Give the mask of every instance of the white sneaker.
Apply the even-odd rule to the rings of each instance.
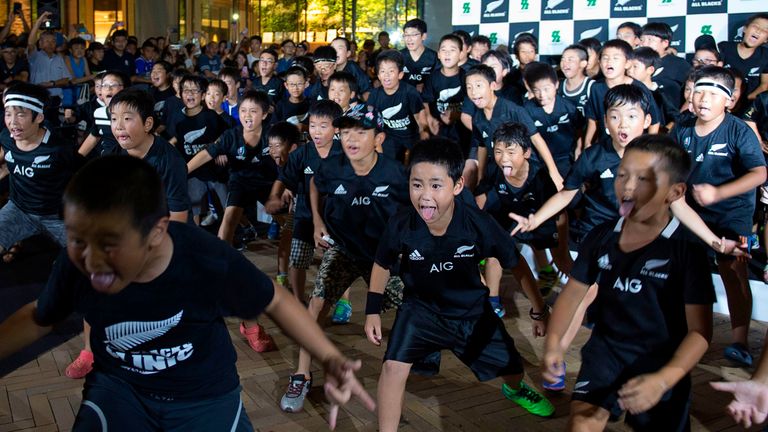
[[[215,224],[218,220],[218,216],[212,213],[209,213],[202,221],[200,225],[204,227],[207,227]]]

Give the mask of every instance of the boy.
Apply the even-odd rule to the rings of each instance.
[[[430,132],[434,135],[442,136],[458,142],[467,143],[466,139],[460,140],[457,122],[461,114],[461,108],[467,92],[464,87],[464,70],[458,65],[463,45],[461,38],[453,34],[448,34],[441,38],[438,48],[438,57],[441,66],[429,76],[425,83],[421,94],[425,106]],[[465,127],[463,137],[468,138],[469,133]]]
[[[472,38],[469,33],[463,30],[455,30],[452,34],[459,37],[462,43],[462,47],[460,52],[458,66],[465,72],[470,68],[475,65],[481,62],[470,57],[470,53],[472,46]]]
[[[400,51],[403,58],[403,65],[401,69],[404,74],[406,82],[414,86],[419,93],[421,93],[425,81],[437,65],[437,55],[435,51],[424,45],[427,35],[427,25],[423,20],[416,18],[406,22],[403,27],[403,37],[406,47]],[[379,63],[377,58],[376,62],[377,68]]]
[[[64,224],[59,215],[63,190],[75,169],[76,155],[74,143],[63,141],[47,127],[43,126],[45,106],[49,98],[46,88],[26,83],[17,83],[7,89],[4,96],[5,118],[5,128],[0,135],[0,161],[4,161],[10,176],[10,199],[0,211],[0,254],[6,262],[12,261],[17,250],[12,249],[17,242],[40,233],[45,234],[63,248],[66,243]]]
[[[407,199],[407,180],[402,164],[375,151],[384,139],[384,126],[382,116],[373,108],[368,106],[350,112],[334,121],[334,126],[340,129],[344,154],[330,157],[323,162],[310,182],[310,195],[315,245],[326,249],[319,268],[314,290],[309,302],[309,314],[319,320],[325,312],[355,280],[361,277],[368,283],[376,249],[388,220]],[[291,376],[288,388],[281,401],[281,408],[288,413],[302,410],[305,397],[312,384],[310,353],[301,349],[296,372]],[[402,293],[402,280],[392,277],[387,284],[385,304],[388,309],[399,306]]]
[[[135,69],[131,81],[136,84],[151,84],[152,82],[150,75],[155,61],[157,58],[156,46],[150,40],[146,40],[142,45],[141,50],[141,54],[135,61]]]
[[[753,100],[761,93],[768,90],[768,49],[764,45],[768,39],[768,13],[759,13],[751,16],[746,22],[744,28],[744,34],[741,42],[722,41],[718,45],[725,67],[739,70],[744,76],[747,81],[748,100]]]
[[[498,126],[507,122],[517,122],[525,125],[540,159],[546,166],[554,183],[558,188],[562,187],[563,180],[546,144],[538,132],[532,119],[521,107],[506,99],[498,97],[495,93],[497,87],[495,73],[493,69],[489,66],[482,64],[471,68],[466,77],[467,96],[477,108],[472,117],[472,148],[477,150],[478,171],[482,176],[493,149],[492,136]]]
[[[428,125],[421,96],[412,85],[402,81],[404,74],[404,55],[394,50],[388,50],[380,53],[376,59],[376,72],[381,86],[372,90],[367,103],[381,113],[385,127],[386,137],[382,145],[382,153],[401,162],[407,160],[407,150],[423,136],[427,135]],[[415,30],[409,27],[409,31]]]
[[[712,304],[715,300],[714,290],[709,272],[698,270],[707,257],[703,247],[685,241],[680,222],[670,214],[670,204],[684,195],[690,162],[684,150],[667,137],[647,135],[633,140],[627,147],[617,173],[614,194],[619,198],[621,219],[598,225],[583,241],[570,278],[555,304],[549,326],[542,369],[546,379],[553,380],[561,373],[565,349],[569,348],[564,335],[591,284],[598,283],[598,294],[592,310],[594,325],[591,336],[582,350],[582,364],[572,398],[568,430],[603,430],[611,415],[617,416],[627,410],[626,422],[636,430],[684,431],[690,429],[689,410],[691,394],[690,372],[707,350],[712,331]]]
[[[650,103],[649,110],[644,112],[650,114],[651,122],[647,132],[653,134],[658,133],[661,119],[659,110],[652,97],[650,90],[640,82],[625,75],[632,57],[632,49],[628,43],[622,40],[614,39],[605,43],[599,54],[599,65],[604,78],[593,85],[585,111],[585,116],[587,120],[587,126],[584,143],[584,148],[588,148],[594,141],[599,140],[606,136],[604,99],[607,91],[617,85],[630,84],[637,86],[645,93]]]
[[[209,82],[205,95],[205,103],[207,108],[219,115],[226,124],[227,128],[233,128],[237,126],[238,122],[225,111],[224,107],[227,102],[225,101],[228,90],[228,85],[223,80],[216,78]]]
[[[314,53],[314,60],[315,71],[317,75],[317,79],[306,91],[308,95],[308,99],[312,102],[328,98],[328,80],[332,74],[337,70],[335,68],[337,56],[335,49],[331,46],[321,46],[316,49]]]
[[[275,104],[282,98],[284,91],[284,87],[283,80],[274,75],[278,54],[274,49],[264,49],[259,55],[258,67],[259,69],[259,77],[254,80],[252,89],[265,92],[269,96],[271,105]]]
[[[337,37],[331,42],[331,46],[335,49],[337,54],[336,67],[336,71],[345,72],[351,74],[354,78],[356,82],[356,96],[363,101],[367,100],[371,87],[371,81],[365,71],[354,61],[350,62],[349,58],[352,54],[350,51],[350,43],[348,39],[343,37]]]
[[[284,195],[286,190],[290,191],[295,199],[295,207],[288,276],[290,285],[297,299],[304,302],[305,294],[306,272],[315,253],[314,230],[309,199],[309,183],[323,160],[342,153],[341,144],[334,139],[335,130],[332,122],[343,115],[341,109],[334,101],[325,100],[316,103],[309,110],[309,127],[310,141],[290,154],[287,162],[273,186],[269,200],[265,207],[268,212],[273,214],[285,207]]]
[[[586,75],[586,71],[589,55],[587,49],[580,45],[576,44],[569,46],[563,51],[560,62],[560,68],[565,78],[563,80],[560,85],[560,94],[566,99],[572,102],[584,117],[585,113],[585,106],[589,99],[591,88],[595,81]]]
[[[660,60],[659,66],[657,69],[655,79],[665,79],[673,81],[681,87],[684,83],[690,69],[691,65],[682,58],[676,55],[668,53],[669,44],[673,37],[673,32],[668,23],[662,22],[651,22],[643,25],[641,40],[642,46],[649,47],[659,54]]]
[[[88,136],[79,147],[78,153],[83,156],[88,156],[95,148],[94,157],[112,153],[116,151],[118,145],[112,133],[110,119],[107,107],[108,107],[112,97],[125,88],[129,83],[129,78],[120,72],[112,70],[105,73],[102,79],[100,98],[102,104],[95,109],[93,115],[93,125]]]
[[[277,103],[272,118],[274,122],[285,121],[299,127],[301,131],[306,131],[307,127],[306,122],[310,104],[304,93],[309,85],[309,82],[306,70],[299,66],[292,66],[286,71],[284,85],[288,94],[287,98],[283,98]]]
[[[328,98],[335,102],[341,107],[343,112],[346,112],[357,104],[357,97],[359,88],[357,81],[353,75],[347,72],[336,72],[329,77]]]
[[[616,31],[616,39],[620,39],[626,41],[634,49],[638,48],[641,44],[642,27],[638,24],[634,22],[628,21],[620,24]]]
[[[490,216],[456,199],[463,187],[461,176],[465,161],[458,146],[451,141],[437,138],[420,142],[414,146],[409,178],[411,206],[405,207],[390,219],[377,250],[372,270],[366,309],[366,334],[370,342],[379,346],[382,340],[381,313],[386,282],[392,269],[398,265],[404,281],[403,303],[398,311],[391,331],[378,386],[379,412],[379,430],[385,432],[396,431],[400,422],[405,386],[412,366],[446,349],[450,350],[482,381],[503,377],[502,394],[531,413],[545,417],[552,415],[555,409],[548,400],[523,382],[523,366],[521,358],[503,323],[488,306],[488,290],[481,280],[477,265],[485,257],[497,257],[504,267],[511,268],[518,264],[518,254],[512,239]],[[533,327],[543,334],[545,330],[546,307],[537,289],[530,289],[525,292],[532,301]]]
[[[482,35],[477,35],[472,37],[471,42],[470,58],[480,62],[482,58],[485,53],[491,50],[491,43],[490,39],[486,36]]]
[[[162,132],[162,136],[170,142],[176,136],[176,125],[185,118],[184,110],[185,106],[182,100],[182,91],[180,83],[183,78],[190,74],[185,68],[177,68],[171,73],[172,79],[172,86],[174,90],[174,95],[167,98],[163,110],[163,116],[165,128]]]
[[[24,306],[0,325],[3,343],[0,358],[4,358],[50,332],[52,326],[78,310],[93,326],[91,340],[98,368],[86,378],[82,404],[74,423],[74,430],[171,430],[176,429],[253,431],[240,399],[241,390],[235,364],[236,354],[222,316],[229,315],[253,318],[265,310],[286,332],[323,360],[331,406],[330,423],[333,428],[339,403],[347,402],[337,388],[343,385],[373,410],[373,402],[353,375],[361,365],[344,358],[307,316],[300,304],[275,285],[238,252],[194,227],[169,221],[160,178],[151,166],[131,156],[111,156],[98,159],[79,171],[64,194],[64,216],[67,227],[68,248],[57,261],[47,285],[37,300]],[[220,265],[210,265],[213,256]]]
[[[671,80],[663,78],[654,78],[654,74],[660,67],[660,59],[658,53],[649,47],[638,47],[633,52],[633,57],[630,61],[630,65],[627,71],[628,76],[642,83],[651,91],[654,101],[661,110],[662,116],[661,124],[664,125],[664,131],[670,131],[679,118],[679,107],[681,103],[681,98],[682,92],[680,86],[675,82]]]
[[[697,73],[692,99],[693,117],[682,120],[670,134],[682,145],[691,156],[693,166],[688,181],[689,189],[686,195],[686,200],[716,234],[733,238],[752,235],[752,219],[755,208],[755,189],[766,181],[765,162],[758,139],[752,130],[742,121],[726,112],[732,97],[734,79],[729,70],[715,66],[703,66]],[[752,297],[748,282],[746,262],[718,255],[718,269],[725,287],[731,319],[733,343],[725,351],[725,357],[745,366],[751,366],[752,358],[748,348],[748,333],[752,309]]]
[[[237,105],[239,97],[241,80],[239,71],[235,68],[229,67],[223,67],[218,76],[227,86],[226,98],[221,104],[222,109],[237,122],[239,121],[238,112],[238,105]]]

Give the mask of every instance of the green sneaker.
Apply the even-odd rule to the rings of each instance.
[[[542,417],[549,417],[554,413],[555,409],[553,405],[541,394],[537,391],[521,381],[520,388],[516,391],[506,384],[502,384],[502,392],[505,397],[519,405],[530,413]]]

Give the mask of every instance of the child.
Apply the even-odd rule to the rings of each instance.
[[[384,140],[384,124],[380,114],[368,105],[362,109],[356,109],[335,120],[334,124],[340,131],[344,154],[330,157],[323,162],[310,181],[310,195],[315,244],[326,249],[319,269],[315,287],[309,302],[309,314],[319,319],[324,313],[356,279],[362,277],[368,284],[376,248],[383,235],[387,221],[407,199],[407,180],[402,164],[374,151]],[[296,372],[290,378],[288,389],[281,400],[281,408],[288,413],[302,410],[305,397],[312,384],[310,353],[301,349]],[[387,284],[386,308],[399,306],[402,291],[402,280],[392,277]]]
[[[64,100],[61,104],[66,107],[76,107],[80,102],[79,97],[84,89],[83,84],[92,81],[94,77],[91,73],[85,58],[86,41],[79,37],[75,37],[68,42],[70,54],[64,58],[69,74],[72,76],[71,85],[64,89]],[[5,70],[13,71],[15,65],[10,66],[10,69],[6,63]]]
[[[381,151],[385,155],[400,161],[407,161],[407,150],[423,135],[426,136],[428,128],[426,115],[420,93],[412,86],[402,81],[404,74],[404,55],[394,50],[387,50],[381,52],[376,59],[376,74],[382,86],[372,90],[367,103],[380,112],[384,122],[386,135]],[[415,32],[414,28],[408,27],[409,31]]]
[[[236,121],[239,121],[238,114],[238,101],[241,89],[241,82],[240,75],[237,69],[230,67],[223,67],[218,76],[227,86],[226,100],[221,103],[221,108],[231,117]]]
[[[471,42],[470,58],[480,62],[482,58],[485,53],[491,50],[491,41],[487,36],[483,35],[476,35],[472,37]]]
[[[670,204],[685,194],[690,161],[682,148],[667,137],[647,135],[633,140],[627,147],[618,170],[614,189],[621,205],[621,219],[598,225],[583,241],[569,281],[555,303],[548,330],[542,369],[546,379],[553,380],[561,374],[565,350],[569,347],[564,335],[591,284],[598,283],[598,293],[593,309],[594,327],[590,338],[582,350],[582,365],[572,397],[569,430],[602,430],[611,416],[627,411],[625,421],[636,430],[684,431],[690,429],[689,410],[691,394],[690,372],[706,351],[712,334],[712,304],[715,298],[711,277],[707,271],[700,271],[701,263],[706,262],[706,253],[702,247],[686,241],[679,221],[670,214]]]
[[[129,80],[125,75],[118,71],[108,71],[103,75],[101,86],[101,100],[103,105],[96,108],[93,115],[94,120],[92,128],[88,136],[79,147],[78,153],[83,156],[88,156],[95,149],[94,156],[98,156],[112,153],[116,151],[118,145],[112,134],[109,114],[107,108],[113,96],[123,89],[129,84]]]
[[[7,89],[4,96],[5,118],[5,128],[0,135],[0,161],[4,161],[10,176],[10,199],[0,210],[0,254],[5,262],[13,261],[18,250],[13,248],[16,243],[36,234],[45,234],[62,248],[66,243],[64,223],[60,217],[61,197],[65,186],[75,169],[76,156],[74,143],[63,141],[49,128],[43,126],[45,105],[49,102],[47,89],[32,84],[17,83]]]
[[[357,104],[357,97],[359,88],[357,81],[353,75],[347,72],[336,72],[329,77],[328,98],[335,102],[341,107],[343,112],[346,112]]]
[[[519,105],[523,104],[522,95],[517,87],[512,85],[508,77],[512,66],[510,57],[506,53],[496,50],[490,50],[481,58],[481,63],[491,67],[494,71],[497,88],[494,92],[497,96],[507,99]],[[469,97],[465,97],[461,109],[461,121],[467,130],[472,130],[472,117],[477,109]],[[473,185],[465,175],[465,186],[473,187]]]
[[[327,100],[314,104],[309,111],[309,119],[310,141],[290,154],[287,162],[273,186],[270,198],[264,208],[270,213],[275,213],[285,207],[285,190],[290,191],[295,199],[295,207],[288,276],[289,284],[298,300],[304,301],[305,293],[306,271],[311,263],[315,250],[313,235],[312,214],[309,203],[309,181],[318,170],[322,160],[342,153],[341,144],[334,139],[333,121],[342,115],[341,108],[334,102]]]
[[[565,77],[562,81],[560,87],[560,94],[566,99],[572,102],[584,117],[585,113],[585,106],[589,99],[591,88],[595,81],[590,78],[586,73],[589,56],[587,49],[580,45],[576,44],[569,46],[563,51],[560,62],[560,69]]]
[[[658,133],[661,119],[659,110],[652,97],[650,90],[640,82],[625,75],[626,71],[629,67],[632,56],[632,50],[629,44],[621,40],[616,39],[606,42],[600,51],[599,58],[600,69],[605,79],[598,81],[592,87],[586,109],[587,126],[584,143],[584,148],[588,148],[594,140],[599,140],[606,136],[604,101],[605,96],[608,90],[616,85],[627,84],[635,85],[642,89],[650,102],[649,111],[651,121],[647,132],[653,134]]]
[[[306,91],[308,95],[308,99],[312,102],[328,98],[328,81],[330,77],[336,70],[335,68],[337,56],[335,49],[331,46],[321,46],[316,49],[314,53],[314,63],[315,71],[317,75],[317,79]]]
[[[153,118],[156,125],[155,129],[160,135],[165,129],[165,119],[163,116],[165,112],[165,105],[167,100],[175,96],[175,92],[172,83],[172,64],[161,60],[154,64],[150,76],[153,85],[149,92],[155,102]]]
[[[530,90],[525,87],[523,75],[526,66],[535,61],[538,53],[538,40],[532,33],[522,33],[515,38],[513,45],[513,52],[515,57],[518,62],[518,66],[510,71],[508,79],[509,83],[517,89],[519,94],[524,95]]]
[[[350,49],[350,43],[348,39],[343,37],[336,37],[331,43],[337,54],[336,66],[336,71],[348,73],[352,75],[356,83],[356,97],[363,101],[367,100],[371,87],[371,80],[362,68],[354,61],[350,62],[349,59],[351,54]]]
[[[170,142],[176,136],[176,125],[185,118],[184,110],[185,106],[182,100],[182,90],[180,84],[181,80],[190,73],[184,68],[176,68],[171,74],[171,81],[174,92],[173,96],[167,98],[163,110],[163,116],[165,128],[162,132],[162,136]]]
[[[445,349],[450,350],[482,381],[503,377],[502,394],[531,413],[545,417],[554,414],[554,407],[547,399],[523,382],[523,362],[502,322],[488,306],[488,290],[479,277],[478,264],[485,257],[497,257],[504,267],[511,268],[518,264],[518,254],[512,239],[490,216],[455,199],[464,186],[461,177],[464,159],[458,146],[453,142],[438,138],[420,142],[414,146],[409,176],[411,206],[405,207],[390,219],[377,250],[372,270],[366,309],[366,334],[370,342],[379,347],[383,337],[380,318],[387,280],[392,269],[398,265],[405,284],[402,305],[398,311],[391,331],[378,386],[379,414],[379,429],[383,432],[397,431],[399,425],[407,379],[414,364],[418,367],[423,360]],[[546,310],[543,300],[536,289],[525,291],[532,302],[531,316],[536,333],[544,334]]]
[[[627,71],[627,75],[636,80],[641,82],[650,90],[654,100],[657,105],[661,110],[662,117],[661,124],[665,126],[660,128],[663,132],[670,131],[679,118],[679,112],[680,100],[682,92],[680,86],[675,82],[671,80],[663,78],[654,78],[655,71],[660,67],[660,60],[658,54],[654,50],[649,47],[639,47],[634,50],[632,60],[630,60],[630,66]]]
[[[157,55],[156,47],[152,41],[146,40],[142,45],[141,50],[141,54],[135,61],[135,69],[134,74],[132,77],[132,83],[137,84],[152,84],[151,75],[150,77]]]
[[[620,24],[616,31],[616,39],[620,39],[626,41],[634,49],[638,48],[641,44],[642,27],[638,24],[634,22],[628,21]]]
[[[228,86],[222,79],[214,79],[209,82],[205,95],[205,102],[208,109],[213,111],[220,116],[227,126],[227,128],[233,128],[237,126],[238,122],[225,111],[224,106],[226,104],[225,99],[228,92]]]
[[[223,318],[225,314],[253,318],[265,311],[290,335],[323,361],[331,404],[330,425],[335,426],[337,405],[348,400],[339,389],[340,385],[362,400],[369,410],[375,405],[354,376],[361,364],[344,358],[308,317],[301,305],[274,284],[241,254],[198,229],[168,220],[160,176],[149,164],[129,156],[112,156],[98,159],[79,171],[64,194],[64,216],[67,226],[67,252],[60,255],[46,287],[37,300],[22,307],[0,326],[3,341],[0,359],[20,350],[51,331],[52,326],[78,310],[93,326],[91,337],[97,368],[86,379],[83,402],[74,422],[74,430],[175,429],[253,431],[240,398],[241,389],[235,365],[236,354]],[[211,265],[212,256],[219,262],[218,266]]]
[[[274,74],[278,57],[278,53],[273,49],[269,48],[262,51],[259,55],[259,59],[258,64],[259,74],[252,86],[251,89],[266,92],[270,99],[270,104],[274,105],[282,98],[284,91],[284,87],[283,80],[278,77]]]
[[[582,46],[587,50],[588,56],[588,63],[585,71],[588,77],[594,80],[602,79],[602,75],[600,67],[599,54],[602,47],[601,41],[593,37],[580,40],[577,44]]]
[[[461,38],[453,34],[449,34],[442,37],[439,44],[438,57],[441,67],[431,74],[425,83],[421,94],[425,106],[430,132],[434,135],[442,136],[464,144],[463,153],[468,156],[469,148],[469,133],[465,127],[462,134],[464,139],[460,139],[457,122],[461,114],[461,108],[467,92],[464,87],[464,70],[458,65],[463,45]]]
[[[463,30],[455,30],[452,34],[459,37],[462,42],[462,47],[459,54],[459,60],[458,64],[461,69],[465,72],[470,68],[475,65],[480,63],[480,61],[471,58],[470,55],[472,40],[472,38],[469,33]]]
[[[750,106],[745,112],[742,117],[745,122],[755,133],[764,149],[768,146],[768,92],[764,92],[757,96]],[[758,226],[758,234],[762,228],[763,234],[763,244],[768,244],[768,217],[768,183],[761,185],[758,191],[757,211],[755,213],[755,221]],[[763,269],[763,279],[768,282],[768,262]],[[768,156],[764,151],[764,156]]]
[[[310,105],[308,99],[304,96],[304,92],[309,85],[308,75],[306,70],[300,66],[292,66],[286,71],[284,85],[287,91],[288,97],[280,99],[276,106],[272,118],[274,122],[278,122],[285,121],[299,127],[302,132],[307,130],[306,120]]]
[[[550,152],[529,115],[519,106],[508,100],[496,96],[495,91],[497,89],[495,73],[489,66],[480,64],[472,67],[466,76],[467,95],[476,107],[472,120],[472,143],[473,151],[476,147],[479,173],[483,173],[494,148],[491,138],[499,125],[510,121],[524,124],[528,130],[535,148],[541,161],[545,164],[553,181],[558,188],[562,187],[563,180],[553,160]]]
[[[424,45],[427,35],[427,23],[420,19],[416,18],[406,22],[403,27],[403,38],[406,47],[401,50],[403,60],[401,69],[404,74],[405,81],[414,86],[420,94],[423,89],[423,84],[437,65],[437,55],[435,51]],[[378,69],[379,62],[377,57],[376,64]]]
[[[747,100],[754,100],[758,94],[768,90],[768,50],[764,45],[768,39],[768,14],[763,12],[752,15],[745,23],[743,39],[739,42],[721,41],[718,45],[725,67],[738,70],[744,75],[747,82]]]
[[[755,197],[754,190],[766,181],[765,161],[759,141],[753,131],[742,121],[727,113],[726,109],[731,101],[734,83],[733,75],[726,69],[715,66],[703,66],[697,73],[692,102],[694,117],[681,121],[670,134],[682,145],[691,156],[693,168],[687,181],[689,188],[685,199],[715,233],[733,238],[752,235],[752,218],[755,208]],[[731,320],[733,343],[725,351],[725,357],[745,366],[751,366],[752,358],[748,348],[748,332],[752,310],[752,297],[748,282],[746,262],[718,255],[718,268],[726,290]]]
[[[668,23],[660,22],[649,22],[643,26],[641,40],[642,46],[649,47],[659,54],[660,60],[656,75],[653,79],[664,79],[673,81],[680,86],[684,83],[691,66],[686,60],[673,54],[668,53],[669,44],[673,37],[673,32]]]

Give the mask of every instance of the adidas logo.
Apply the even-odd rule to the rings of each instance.
[[[600,174],[600,178],[606,179],[610,178],[614,178],[614,176],[610,169],[607,169]]]
[[[409,256],[409,259],[412,261],[419,261],[424,260],[424,257],[420,254],[418,250],[413,250]]]
[[[542,127],[543,125],[539,120],[535,120],[534,125],[537,127]]]
[[[335,195],[343,195],[347,194],[347,190],[342,186],[344,185],[339,185],[335,191],[334,192]]]
[[[605,254],[598,259],[598,266],[602,269],[607,270],[611,270],[612,266],[611,266],[608,254]]]
[[[9,150],[5,155],[4,159],[8,162],[13,163],[15,163],[14,159],[10,150]]]
[[[489,137],[487,133],[485,132],[487,131],[483,131],[482,134],[482,138],[487,138]]]
[[[311,167],[307,166],[304,170],[304,174],[307,175],[313,175],[314,173]]]
[[[703,154],[699,154],[696,158],[695,161],[698,162],[703,162],[704,159]]]

